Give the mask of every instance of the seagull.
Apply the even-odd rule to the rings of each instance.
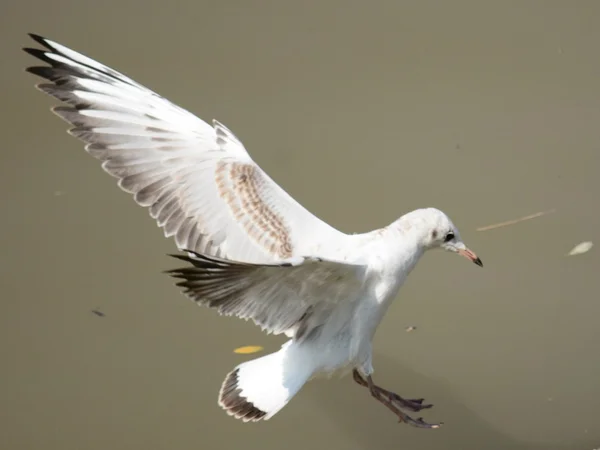
[[[46,80],[35,87],[64,103],[51,110],[74,127],[68,132],[85,143],[86,152],[101,162],[103,170],[118,180],[118,187],[131,194],[138,205],[147,208],[167,238],[173,238],[181,254],[169,255],[186,262],[187,266],[167,271],[185,296],[224,315],[252,321],[266,333],[290,338],[275,352],[240,364],[225,376],[217,402],[229,415],[248,423],[271,419],[314,377],[351,374],[354,380],[396,415],[399,421],[419,428],[438,428],[442,423],[427,423],[421,418],[414,419],[404,411],[416,412],[433,406],[422,399],[406,399],[373,382],[372,340],[380,322],[408,276],[428,249],[441,249],[459,254],[482,267],[481,259],[464,244],[455,225],[445,213],[432,207],[410,211],[385,227],[364,233],[345,234],[313,215],[278,185],[255,163],[240,140],[220,122],[213,120],[211,125],[117,71],[49,39],[33,34],[28,35],[42,47],[22,49],[45,64],[25,69]]]

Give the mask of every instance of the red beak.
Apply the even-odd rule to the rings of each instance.
[[[481,267],[483,267],[483,264],[481,260],[474,252],[467,248],[463,249],[459,249],[458,252],[461,255],[472,261],[472,262]]]

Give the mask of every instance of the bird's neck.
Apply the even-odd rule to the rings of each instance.
[[[385,242],[386,252],[389,261],[386,262],[388,266],[392,270],[401,278],[400,282],[403,282],[405,277],[413,270],[418,262],[425,252],[426,248],[421,244],[422,240],[418,233],[418,229],[409,229],[403,228],[401,222],[400,224],[396,221],[384,229],[383,241]]]

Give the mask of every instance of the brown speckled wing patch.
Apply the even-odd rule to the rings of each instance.
[[[219,194],[229,207],[236,220],[256,243],[262,246],[270,253],[283,259],[291,257],[293,249],[289,230],[282,216],[277,213],[261,196],[261,191],[267,181],[261,173],[260,169],[251,163],[247,163],[235,161],[222,161],[216,166],[215,179]]]

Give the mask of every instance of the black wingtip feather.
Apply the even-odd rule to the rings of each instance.
[[[181,249],[182,252],[189,253],[194,256],[190,256],[187,254],[169,254],[169,256],[179,259],[192,264],[197,267],[206,267],[206,265],[212,266],[235,265],[246,266],[250,264],[229,260],[208,255],[199,253],[195,251],[187,249]]]
[[[44,66],[30,66],[32,67],[28,67],[24,70],[34,75],[38,76],[47,80],[52,80],[52,78],[55,72],[52,67]]]
[[[48,50],[44,50],[37,48],[32,48],[26,47],[22,50],[34,57],[39,59],[49,64],[52,64],[52,61],[47,55]]]
[[[178,254],[169,254],[169,256],[179,259],[192,264],[196,267],[201,268],[219,268],[237,266],[238,268],[265,267],[293,267],[293,264],[288,262],[268,263],[252,263],[232,260],[206,254],[202,254],[192,250],[186,249],[179,249],[183,252],[192,254],[193,256]]]
[[[189,279],[190,274],[196,273],[200,269],[221,268],[223,263],[219,261],[213,261],[205,255],[189,250],[182,250],[182,251],[191,253],[195,256],[193,258],[186,254],[167,254],[176,259],[184,261],[193,265],[193,267],[169,269],[163,272],[175,278]]]
[[[167,255],[177,259],[182,260],[186,262],[192,262],[192,260],[188,255],[176,254],[169,254]]]
[[[42,45],[48,49],[52,50],[52,47],[48,44],[47,39],[40,35],[33,33],[27,33],[30,38]]]

